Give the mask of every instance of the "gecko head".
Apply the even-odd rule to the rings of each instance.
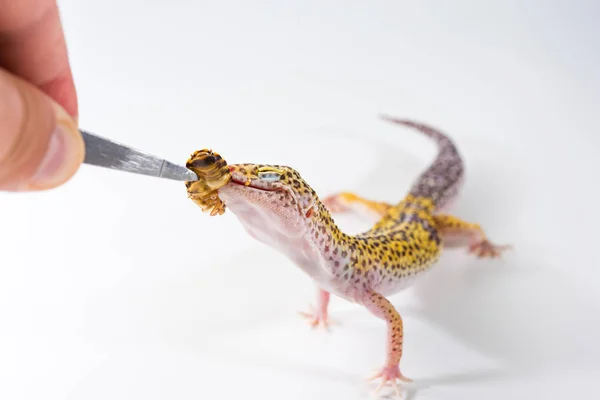
[[[219,190],[219,196],[227,206],[241,221],[244,225],[255,233],[276,231],[286,237],[300,237],[308,230],[309,221],[315,217],[317,205],[317,196],[315,192],[304,180],[296,170],[288,166],[257,164],[234,164],[229,166],[231,173],[231,181]]]

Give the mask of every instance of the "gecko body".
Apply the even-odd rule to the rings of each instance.
[[[303,314],[312,325],[328,325],[328,305],[331,294],[364,306],[374,315],[387,323],[387,351],[385,364],[371,379],[382,378],[377,391],[389,382],[399,391],[397,380],[411,381],[399,371],[403,347],[403,323],[400,314],[386,298],[410,286],[437,262],[444,247],[464,246],[480,257],[496,257],[507,247],[491,244],[478,224],[467,222],[443,212],[456,197],[463,181],[464,169],[462,159],[453,143],[448,137],[432,127],[410,121],[385,117],[388,122],[413,128],[432,138],[438,145],[438,154],[434,161],[418,178],[404,197],[396,204],[370,200],[349,192],[337,193],[320,200],[316,193],[294,168],[281,165],[251,164],[229,164],[231,175],[229,182],[218,190],[219,197],[228,209],[232,211],[252,237],[284,254],[315,282],[318,291],[316,308]],[[373,217],[373,226],[366,231],[355,235],[345,234],[334,222],[332,213],[357,212],[367,210]]]

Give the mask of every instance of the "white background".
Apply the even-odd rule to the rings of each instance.
[[[593,398],[600,369],[600,266],[598,260],[598,111],[600,103],[600,32],[597,26],[600,3],[592,1],[420,1],[234,2],[130,0],[60,1],[80,101],[81,127],[183,164],[193,150],[211,146],[230,162],[286,163],[297,168],[321,196],[348,189],[371,198],[397,201],[433,157],[435,148],[417,133],[380,122],[380,112],[433,124],[454,137],[467,163],[467,182],[454,211],[460,217],[481,223],[493,240],[516,246],[502,261],[478,261],[460,251],[447,251],[435,271],[413,289],[392,298],[405,320],[405,352],[401,370],[416,383],[406,388],[409,399],[467,399]],[[0,399],[239,399],[367,398],[374,388],[361,381],[384,362],[385,325],[362,308],[333,298],[331,316],[341,323],[329,333],[310,330],[296,314],[315,299],[312,283],[286,258],[250,239],[232,213],[212,219],[187,198],[183,184],[85,167],[63,188],[40,194],[0,195]],[[349,232],[368,227],[366,222],[341,216],[336,221]]]

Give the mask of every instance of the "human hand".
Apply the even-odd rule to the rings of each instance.
[[[63,184],[75,174],[84,157],[84,142],[77,128],[78,109],[76,93],[67,54],[63,31],[55,0],[0,0],[0,79],[0,191],[25,191],[50,189]]]

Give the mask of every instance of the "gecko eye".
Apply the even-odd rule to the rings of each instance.
[[[261,167],[258,171],[258,178],[266,182],[276,182],[280,180],[283,174],[283,171],[274,168],[266,167]]]

